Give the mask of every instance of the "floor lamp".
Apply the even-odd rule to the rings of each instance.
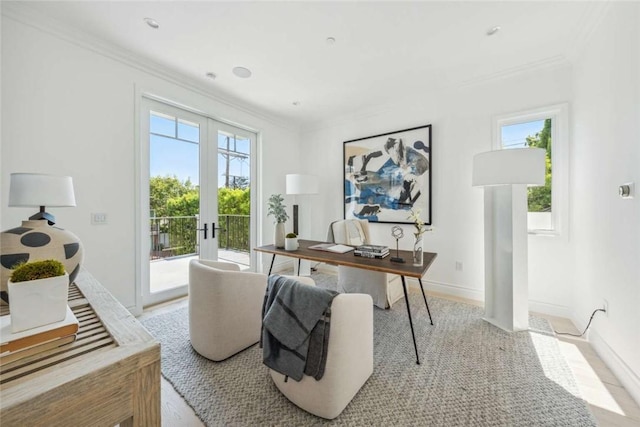
[[[520,149],[504,149],[477,154],[474,158],[472,186],[484,186],[484,238],[485,260],[485,320],[502,329],[513,332],[528,329],[528,274],[527,185],[545,185],[545,150],[537,148],[522,148]]]
[[[317,176],[300,174],[286,174],[286,194],[290,195],[294,195],[314,194],[318,194],[318,180]],[[293,232],[297,235],[299,235],[298,223],[299,223],[298,207],[294,198],[293,213]]]

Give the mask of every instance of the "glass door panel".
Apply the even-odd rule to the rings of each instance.
[[[149,305],[187,294],[188,281],[188,266],[190,261],[201,256],[215,260],[215,251],[210,251],[212,237],[209,223],[217,221],[216,164],[209,164],[209,125],[208,118],[153,101],[145,100],[142,127],[143,135],[148,135],[148,159],[149,183],[148,187],[149,215],[143,222],[148,224],[149,236],[147,272],[143,276],[143,305]]]
[[[141,132],[143,142],[142,165],[143,177],[148,173],[148,184],[141,185],[141,229],[149,233],[143,236],[142,259],[149,260],[141,265],[142,301],[145,306],[186,295],[188,290],[188,266],[192,259],[222,260],[238,264],[242,270],[255,270],[255,257],[250,250],[256,240],[256,209],[251,190],[253,179],[256,175],[255,156],[256,134],[182,109],[144,98],[142,103]]]
[[[218,124],[217,136],[218,194],[218,216],[222,230],[218,241],[219,249],[218,255],[221,260],[237,263],[242,269],[252,269],[251,247],[252,243],[252,218],[251,187],[253,174],[252,153],[256,138],[255,134],[228,125]]]

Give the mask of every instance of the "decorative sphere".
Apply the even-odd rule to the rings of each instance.
[[[66,230],[53,226],[49,226],[46,220],[22,221],[22,226],[1,232],[0,261],[0,291],[7,291],[7,284],[14,266],[19,263],[38,260],[53,259],[61,261],[69,275],[69,283],[73,282],[79,272],[83,257],[83,251],[81,243],[77,236]]]
[[[399,226],[393,226],[391,229],[391,233],[394,238],[399,239],[403,238],[404,234],[404,233],[403,229]]]

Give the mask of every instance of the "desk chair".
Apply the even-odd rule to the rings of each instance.
[[[338,266],[338,291],[346,293],[362,293],[371,295],[374,305],[383,309],[389,308],[404,295],[400,276],[386,273],[365,270],[351,267]],[[368,220],[347,219],[333,222],[330,226],[327,240],[341,244],[351,245],[376,244],[370,241]]]

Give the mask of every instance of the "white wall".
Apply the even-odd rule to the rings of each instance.
[[[303,131],[304,151],[310,172],[322,176],[321,193],[313,202],[316,238],[323,238],[328,222],[342,217],[342,141],[431,123],[433,127],[433,216],[435,231],[425,236],[425,249],[439,254],[425,278],[428,288],[478,300],[483,300],[482,190],[470,187],[473,154],[491,149],[491,129],[493,116],[564,102],[569,102],[569,220],[563,238],[529,236],[529,297],[531,310],[570,317],[582,330],[594,309],[602,306],[602,300],[607,299],[609,307],[608,317],[599,313],[592,326],[589,338],[599,353],[635,398],[640,401],[640,234],[640,105],[640,3],[613,3],[584,51],[577,53],[575,64],[536,70],[471,86],[443,89],[410,97]],[[387,224],[371,224],[375,242],[394,245]],[[627,182],[636,182],[636,198],[624,200],[617,195],[618,185]],[[401,241],[401,249],[410,249],[411,236]],[[455,272],[455,261],[463,261],[464,272]]]
[[[322,177],[319,196],[306,196],[303,207],[313,222],[312,228],[301,219],[301,228],[312,238],[324,240],[329,222],[342,217],[342,143],[346,140],[426,124],[433,124],[433,216],[435,231],[425,236],[426,250],[440,254],[426,277],[429,288],[475,299],[483,299],[482,190],[470,187],[472,155],[491,149],[492,116],[569,101],[571,121],[570,150],[570,219],[568,240],[536,236],[529,238],[530,306],[536,310],[573,317],[574,321],[583,322],[604,297],[609,301],[609,316],[597,316],[590,339],[629,389],[640,401],[640,227],[640,197],[624,201],[617,196],[618,184],[640,180],[640,89],[639,85],[640,15],[638,3],[613,3],[590,42],[573,67],[567,64],[461,87],[402,97],[392,104],[379,106],[306,131],[299,139],[297,130],[291,129],[153,74],[4,17],[1,24],[2,60],[2,110],[0,150],[0,230],[14,226],[31,213],[28,209],[7,208],[8,174],[19,170],[73,175],[79,207],[53,210],[61,225],[75,232],[85,242],[86,266],[128,308],[136,305],[134,249],[134,186],[136,171],[134,156],[134,100],[135,86],[220,117],[260,129],[262,138],[261,197],[284,192],[284,173],[308,171]],[[393,245],[388,224],[371,224],[375,242]],[[90,212],[108,212],[109,226],[90,226]],[[272,223],[262,210],[262,241],[272,241]],[[282,170],[282,164],[293,164],[301,157],[303,170]],[[401,243],[402,249],[410,249],[411,240],[408,236]],[[465,264],[462,273],[454,270],[456,260]]]
[[[293,162],[297,157],[298,129],[285,127],[265,118],[229,105],[181,84],[157,77],[157,72],[147,72],[141,67],[129,65],[3,15],[2,26],[2,110],[1,185],[0,210],[2,217],[1,229],[13,227],[32,214],[32,209],[7,208],[9,177],[10,172],[35,172],[70,175],[74,180],[78,207],[51,209],[61,226],[77,234],[84,244],[86,268],[129,309],[140,303],[135,291],[135,205],[134,192],[137,170],[134,158],[137,120],[134,112],[136,87],[213,115],[260,130],[262,159],[259,168],[260,196],[278,192],[284,193],[284,173],[274,165]],[[108,225],[92,226],[89,221],[91,212],[105,212],[108,216]],[[262,211],[265,226],[262,236],[269,242],[273,233],[271,223]]]
[[[478,300],[484,299],[483,228],[483,189],[471,187],[471,171],[472,159],[475,154],[492,149],[492,125],[494,116],[569,101],[571,97],[571,71],[568,63],[555,67],[459,88],[449,88],[402,99],[391,105],[383,106],[369,113],[364,112],[302,132],[309,169],[322,176],[321,193],[315,200],[314,218],[317,222],[317,238],[323,238],[328,223],[342,217],[343,141],[426,124],[433,124],[432,198],[434,231],[425,235],[425,250],[438,253],[438,257],[425,277],[429,287],[436,290]],[[530,301],[533,309],[569,316],[570,288],[556,274],[566,267],[564,260],[569,258],[567,242],[560,239],[531,236],[530,241]],[[370,224],[375,243],[395,246],[388,224]],[[405,238],[400,241],[401,249],[410,249],[412,244],[411,225],[404,225]],[[455,270],[455,261],[463,262],[463,272]]]
[[[614,3],[575,65],[573,76],[574,88],[572,174],[572,218],[576,264],[572,277],[574,285],[573,299],[576,317],[585,323],[594,308],[600,307],[604,298],[608,301],[609,312],[606,316],[599,312],[588,337],[598,352],[640,403],[640,196],[636,191],[635,199],[621,199],[618,195],[618,185],[628,182],[640,183],[640,3]]]

